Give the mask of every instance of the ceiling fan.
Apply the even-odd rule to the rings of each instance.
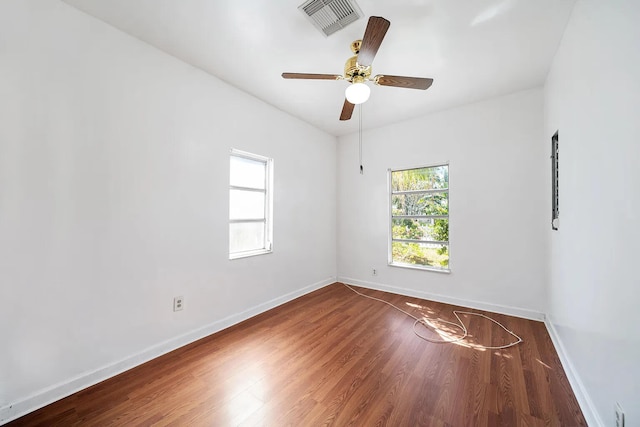
[[[369,98],[370,90],[364,81],[370,81],[377,85],[426,90],[433,83],[433,79],[429,78],[382,75],[371,76],[371,65],[390,25],[389,21],[381,17],[372,16],[369,20],[362,40],[356,40],[351,45],[351,49],[354,55],[345,62],[344,75],[301,73],[283,73],[282,77],[286,79],[338,80],[345,80],[351,83],[345,92],[345,99],[342,111],[339,120],[349,120],[352,115],[355,105],[365,102]]]

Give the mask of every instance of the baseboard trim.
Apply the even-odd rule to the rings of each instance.
[[[49,387],[16,402],[0,408],[0,425],[11,421],[79,391],[140,365],[165,354],[229,327],[318,289],[336,282],[336,277],[325,279],[255,306],[241,312],[216,321],[205,326],[168,340],[148,348],[138,353],[97,369],[93,371],[81,374],[67,381]]]
[[[545,321],[545,314],[534,310],[488,303],[474,300],[463,299],[411,289],[366,281],[347,277],[338,277],[338,281],[344,283],[376,290],[399,294],[428,300],[460,306],[523,318],[531,320],[541,321]]]
[[[544,323],[558,355],[564,370],[588,425],[595,427],[604,427],[605,425],[599,415],[581,379],[571,361],[551,318],[547,315]]]

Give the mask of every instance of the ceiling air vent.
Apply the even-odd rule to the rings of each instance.
[[[298,7],[326,37],[354,22],[364,15],[354,0],[309,0]]]

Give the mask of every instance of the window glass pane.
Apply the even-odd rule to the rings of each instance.
[[[232,189],[230,192],[230,202],[229,206],[230,210],[230,220],[247,219],[263,219],[265,216],[265,193],[261,192],[238,190]]]
[[[232,155],[230,158],[230,185],[233,186],[261,189],[266,189],[266,163],[261,161],[253,160]]]
[[[449,223],[447,219],[393,219],[392,224],[392,239],[403,239],[416,240],[437,241],[448,242]]]
[[[424,266],[441,269],[448,269],[449,265],[449,260],[448,245],[444,244],[407,243],[402,242],[392,242],[392,257],[393,263],[405,264],[409,265]]]
[[[403,215],[448,215],[448,193],[420,193],[416,194],[400,194],[392,196],[392,216]]]
[[[229,230],[230,252],[232,253],[255,250],[264,249],[265,247],[265,224],[262,222],[253,222],[249,223],[231,223]]]
[[[421,168],[406,170],[392,172],[392,191],[398,191],[423,190],[440,189],[444,189],[448,188],[449,178],[448,169],[448,165]]]

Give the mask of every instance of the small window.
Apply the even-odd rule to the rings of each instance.
[[[449,168],[448,164],[400,170],[389,170],[390,203],[389,265],[440,271],[449,271]]]
[[[273,160],[265,157],[232,149],[230,157],[229,225],[229,258],[233,259],[268,253],[272,251],[272,180]]]
[[[559,160],[558,137],[558,131],[552,136],[551,154],[552,187],[552,230],[558,230],[559,216]]]

